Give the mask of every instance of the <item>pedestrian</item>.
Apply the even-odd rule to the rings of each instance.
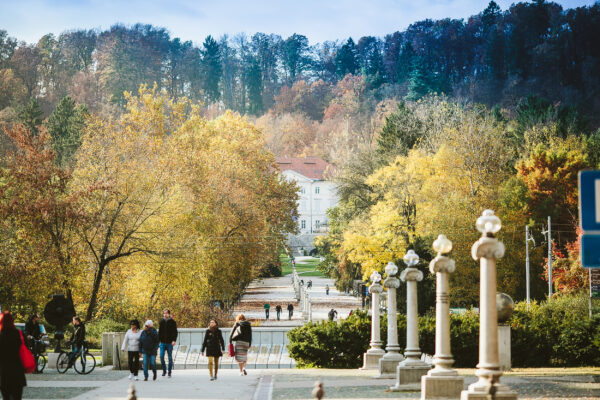
[[[216,321],[215,320],[211,320],[208,328],[205,333],[204,339],[201,351],[201,355],[204,356],[205,349],[208,360],[208,367],[211,381],[216,380],[219,364],[219,360],[225,349],[224,341],[221,330],[220,330]]]
[[[326,285],[325,292],[326,290],[326,295],[329,295],[329,291],[330,291],[329,285]]]
[[[130,321],[130,329],[126,333],[121,347],[121,351],[127,350],[128,354],[128,364],[130,372],[129,380],[133,380],[138,381],[139,362],[140,352],[140,340],[142,332],[140,328],[139,320],[135,319]]]
[[[150,367],[153,373],[153,380],[157,379],[156,357],[159,344],[159,334],[153,326],[153,320],[146,320],[144,328],[140,336],[140,351],[143,356],[143,365],[144,381],[147,381],[149,375],[148,371]]]
[[[263,307],[264,307],[266,319],[268,320],[269,318],[270,305],[269,303],[265,303]]]
[[[239,314],[236,319],[236,322],[233,327],[229,339],[230,342],[235,342],[235,359],[239,366],[241,376],[248,375],[245,368],[247,361],[247,353],[252,341],[252,336],[251,325],[245,318],[244,314]]]
[[[302,278],[300,281],[300,286],[304,286],[304,281]]]
[[[291,320],[293,315],[293,312],[294,308],[292,304],[290,304],[292,303],[288,304],[287,308],[288,312],[288,319]]]
[[[276,314],[278,322],[280,320],[280,316],[282,311],[282,309],[281,305],[278,304],[276,307]]]
[[[307,285],[307,289],[311,289],[312,287],[312,280],[309,280]]]
[[[171,378],[173,366],[173,356],[172,358],[173,346],[175,345],[178,334],[177,325],[171,314],[170,309],[165,309],[163,312],[163,319],[160,320],[158,333],[160,341],[160,358],[163,372],[162,376],[167,375],[167,366],[165,362],[165,351],[168,356],[168,377]]]
[[[22,397],[23,387],[26,386],[26,381],[24,368],[20,358],[20,348],[23,341],[22,337],[15,325],[13,316],[10,312],[5,311],[0,314],[0,389],[3,399],[8,400],[20,400]]]
[[[329,312],[328,315],[330,321],[332,321],[336,318],[338,313],[337,312],[333,307]]]

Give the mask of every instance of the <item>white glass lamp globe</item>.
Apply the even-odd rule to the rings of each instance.
[[[498,232],[501,228],[501,222],[499,218],[495,216],[493,211],[488,209],[488,210],[483,211],[482,215],[477,219],[476,226],[478,230],[482,233],[487,234],[494,234]]]
[[[370,278],[373,283],[378,283],[380,282],[382,278],[378,271],[374,271],[371,275]]]
[[[413,251],[415,250],[410,249],[403,258],[403,260],[406,264],[407,266],[411,267],[419,263],[419,256]]]
[[[433,249],[439,254],[444,254],[449,253],[452,249],[452,243],[445,235],[441,234],[440,234],[437,239],[433,242]]]
[[[388,276],[392,276],[396,275],[398,271],[398,268],[393,262],[389,261],[385,268],[385,271]]]

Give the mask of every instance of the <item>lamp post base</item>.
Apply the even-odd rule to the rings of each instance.
[[[395,353],[386,353],[383,357],[379,359],[379,375],[376,376],[376,378],[381,379],[388,379],[396,377],[396,371],[398,364],[404,360],[403,354]]]
[[[470,385],[469,384],[468,390],[463,390],[460,399],[463,400],[471,400],[488,399],[491,393],[494,393],[493,397],[496,399],[507,400],[517,400],[517,393],[513,391],[506,385],[494,382],[493,387],[486,385],[481,380]]]
[[[420,360],[406,359],[397,366],[396,373],[396,385],[389,389],[393,391],[400,390],[407,385],[416,385],[420,387],[422,376],[427,374],[431,367],[430,365]]]
[[[369,349],[363,356],[363,361],[364,359],[363,366],[359,369],[364,370],[374,370],[379,368],[379,360],[385,355],[385,351],[381,349]]]
[[[439,400],[450,399],[454,400],[459,399],[464,388],[464,378],[457,376],[435,376],[427,375],[422,377],[421,384],[421,400]]]

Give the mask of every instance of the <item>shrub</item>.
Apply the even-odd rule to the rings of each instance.
[[[600,364],[600,316],[588,319],[587,300],[586,296],[562,296],[540,304],[532,303],[529,312],[524,301],[517,304],[512,318],[509,322],[511,326],[511,341],[512,365],[516,367],[569,366],[596,365]],[[365,312],[355,312],[351,317],[338,323],[332,322],[310,323],[288,332],[290,354],[301,367],[346,368],[358,368],[362,363],[362,355],[368,348],[370,337],[370,318]],[[455,362],[454,366],[474,368],[478,361],[479,315],[469,311],[460,315],[451,315],[451,347]],[[435,352],[435,317],[430,315],[419,317],[419,329],[420,347],[423,352],[432,356]],[[406,316],[398,313],[398,335],[399,343],[402,353],[406,342]],[[387,318],[384,314],[380,319],[382,341],[385,347],[387,339]]]
[[[105,332],[124,332],[128,330],[130,326],[126,323],[120,322],[115,321],[111,319],[100,319],[86,324],[86,340],[88,341],[91,348],[101,348],[102,340],[102,334]],[[66,338],[70,337],[70,333],[66,333]],[[140,321],[140,323],[144,324],[144,321]],[[67,332],[69,332],[69,328],[67,328]]]

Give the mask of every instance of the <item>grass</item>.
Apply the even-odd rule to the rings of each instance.
[[[300,276],[323,277],[325,276],[316,268],[320,263],[319,258],[311,258],[301,262],[296,261],[296,270]],[[293,272],[292,268],[292,264],[288,256],[284,254],[280,254],[280,258],[282,265],[282,276],[290,274]]]

